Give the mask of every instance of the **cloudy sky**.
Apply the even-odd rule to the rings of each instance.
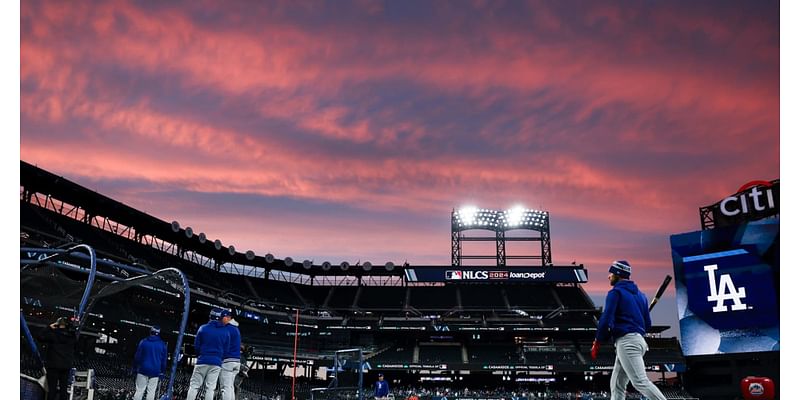
[[[449,211],[466,204],[503,210],[517,204],[551,211],[553,261],[585,263],[590,273],[589,293],[600,295],[607,290],[606,273],[610,260],[627,258],[634,267],[634,278],[650,294],[671,269],[669,234],[699,230],[698,207],[715,202],[751,180],[779,178],[779,4],[775,1],[657,2],[375,1],[331,2],[57,2],[21,2],[21,158],[167,221],[176,220],[236,248],[298,259],[436,264],[449,264]],[[509,253],[528,250],[514,246]]]

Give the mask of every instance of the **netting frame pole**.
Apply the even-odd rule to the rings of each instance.
[[[94,297],[94,299],[86,309],[87,313],[94,305],[97,299],[101,298],[101,294],[107,289],[114,287],[114,285],[120,282],[124,282],[129,283],[136,280],[147,278],[156,275],[161,275],[172,272],[178,274],[182,282],[184,293],[184,310],[173,355],[173,359],[169,382],[167,387],[167,391],[160,397],[160,400],[169,400],[172,398],[173,386],[178,364],[182,355],[180,351],[181,349],[186,326],[188,321],[188,317],[190,308],[190,290],[188,280],[183,272],[176,268],[171,267],[159,270],[149,275],[143,275],[131,278],[121,281],[116,281],[100,290]],[[78,336],[84,327],[84,320],[81,319],[79,327],[77,331]]]
[[[296,383],[297,361],[297,353],[298,339],[299,317],[299,308],[297,311],[296,309],[295,328],[294,346],[293,355],[293,365],[292,388],[292,395],[291,399],[295,400],[295,387]]]
[[[364,363],[363,350],[360,348],[354,348],[350,349],[338,350],[334,353],[334,379],[338,386],[338,371],[340,368],[339,353],[352,352],[358,351],[358,400],[364,400],[363,377]]]
[[[95,280],[97,261],[95,250],[90,246],[85,244],[79,244],[68,249],[49,249],[45,248],[39,249],[34,249],[24,248],[20,251],[29,251],[45,253],[54,253],[37,261],[37,263],[43,263],[57,259],[70,254],[79,249],[84,249],[89,254],[90,266],[89,275],[85,289],[75,315],[79,321],[83,320],[86,306],[89,300],[90,293]]]
[[[20,321],[21,327],[25,335],[27,341],[30,347],[38,362],[39,362],[43,372],[46,372],[43,361],[37,345],[31,333],[28,325],[25,319],[22,311],[20,311]]]

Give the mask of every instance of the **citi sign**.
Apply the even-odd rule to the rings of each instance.
[[[720,202],[720,211],[723,215],[731,217],[741,214],[746,214],[775,208],[774,196],[771,187],[773,183],[765,181],[753,181],[744,185],[737,191],[737,195],[728,197],[724,199]],[[743,191],[752,188],[748,193]]]

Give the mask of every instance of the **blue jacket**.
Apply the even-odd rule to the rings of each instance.
[[[152,335],[140,341],[135,355],[134,362],[137,372],[150,378],[158,376],[166,371],[167,361],[167,345],[158,335]]]
[[[607,294],[605,307],[598,323],[596,339],[601,342],[605,341],[612,337],[616,339],[630,333],[638,333],[644,336],[645,332],[652,326],[646,296],[641,292],[633,281],[627,280],[619,280]]]
[[[375,384],[375,397],[384,397],[388,396],[389,392],[388,382],[384,380],[385,381],[377,381]]]
[[[223,323],[216,320],[212,320],[200,327],[197,332],[194,343],[195,349],[198,356],[196,364],[201,365],[208,365],[221,366],[224,352],[228,348],[230,341],[229,332]]]
[[[241,338],[239,328],[230,323],[226,325],[226,329],[228,330],[230,341],[228,346],[224,352],[223,359],[224,362],[240,362],[241,354]]]

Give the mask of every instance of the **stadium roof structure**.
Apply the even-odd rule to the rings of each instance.
[[[326,262],[315,264],[307,260],[300,262],[289,257],[279,258],[271,254],[257,255],[252,251],[238,252],[233,245],[224,246],[220,240],[207,240],[205,233],[195,233],[191,227],[181,227],[177,221],[167,222],[21,160],[20,169],[21,200],[27,203],[34,204],[87,224],[96,226],[136,242],[162,250],[219,271],[225,265],[261,269],[264,274],[271,271],[309,277],[379,277],[403,279],[411,269],[407,263],[399,265],[389,262],[382,264],[363,263],[351,264],[347,262],[334,263]],[[542,242],[543,255],[532,257],[545,262],[549,261],[549,228],[548,213],[540,211],[519,209],[514,209],[497,214],[495,222],[503,224],[502,230],[527,229],[542,232],[542,237],[531,239]],[[582,265],[578,267],[563,267],[582,270],[575,272],[578,282],[585,282],[586,275]],[[454,213],[454,221],[464,217],[459,213]],[[472,268],[477,266],[460,266],[460,262],[452,265],[462,268]],[[418,271],[426,270],[426,266],[413,266]],[[507,238],[506,240],[521,240],[524,238]],[[429,266],[441,269],[450,266]]]
[[[338,264],[324,263],[313,265],[309,261],[301,262],[295,261],[290,257],[280,259],[269,254],[256,255],[251,251],[239,252],[232,246],[222,246],[220,241],[206,240],[205,234],[194,232],[190,227],[182,228],[175,222],[169,223],[82,186],[67,179],[44,170],[21,160],[20,171],[20,183],[23,190],[23,201],[30,202],[36,193],[59,200],[51,208],[60,213],[87,222],[94,217],[99,217],[113,221],[115,226],[123,225],[118,229],[124,233],[128,230],[132,233],[130,238],[137,241],[144,237],[153,237],[176,245],[183,251],[190,251],[212,259],[218,264],[230,263],[259,266],[271,270],[277,270],[314,275],[380,275],[403,276],[403,266],[388,262],[382,265],[374,265],[367,263],[358,266],[343,262]]]

